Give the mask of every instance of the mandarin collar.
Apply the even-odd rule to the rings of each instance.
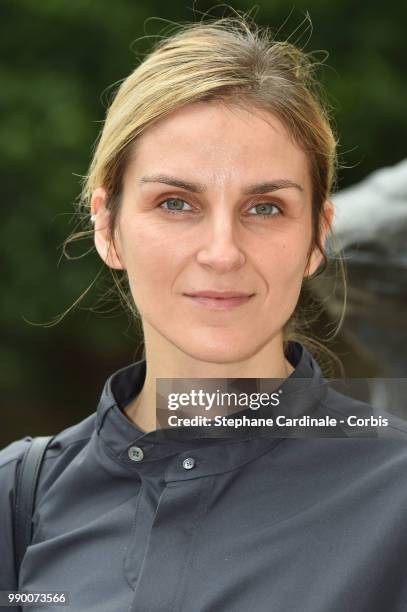
[[[116,371],[105,382],[96,411],[96,425],[98,435],[110,448],[118,459],[128,463],[128,450],[133,444],[142,445],[148,456],[156,458],[172,454],[187,449],[214,445],[235,444],[235,448],[241,447],[242,438],[231,437],[226,428],[222,427],[213,428],[203,427],[180,427],[172,428],[169,436],[169,429],[143,432],[124,414],[123,409],[142,389],[146,374],[146,360],[142,359]],[[309,351],[299,342],[289,341],[285,356],[294,368],[293,372],[285,379],[280,387],[290,399],[288,407],[285,403],[284,411],[288,410],[290,416],[312,413],[326,393],[326,382],[323,378],[318,364]],[[250,433],[242,440],[271,437],[269,433],[249,427]],[[233,418],[237,415],[254,413],[249,409],[228,416]],[[255,416],[265,416],[260,408]],[[274,432],[274,444],[278,441]]]

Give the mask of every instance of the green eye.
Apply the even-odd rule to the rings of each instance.
[[[193,209],[183,209],[183,205],[187,203],[181,199],[177,198],[168,198],[168,199],[162,202],[159,206],[160,207],[167,212],[172,213],[183,212],[187,212]],[[168,206],[163,206],[166,204]]]
[[[270,217],[275,215],[272,213],[272,209],[274,208],[281,212],[280,208],[274,204],[270,203],[262,203],[254,206],[250,209],[248,210],[256,209],[258,214],[252,216],[257,216]]]

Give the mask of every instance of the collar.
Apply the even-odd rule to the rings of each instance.
[[[142,389],[146,373],[146,361],[142,359],[118,370],[107,379],[102,391],[96,413],[96,423],[97,433],[102,442],[110,448],[110,452],[121,463],[134,467],[137,463],[131,460],[128,454],[129,448],[135,444],[143,449],[144,457],[142,463],[183,452],[194,448],[194,454],[201,453],[205,458],[199,465],[206,465],[207,473],[214,473],[235,467],[243,462],[254,453],[264,452],[263,448],[273,446],[280,440],[274,431],[272,437],[263,430],[257,430],[252,427],[241,436],[231,438],[228,428],[188,427],[180,427],[164,431],[159,429],[148,433],[140,431],[132,421],[124,414],[123,409]],[[327,388],[326,382],[317,363],[309,351],[299,342],[289,341],[286,356],[294,369],[279,387],[285,395],[284,413],[289,412],[290,416],[312,413],[326,394]],[[228,416],[232,418],[245,414],[249,416],[266,416],[261,408],[254,413],[250,408]],[[194,470],[190,470],[191,476],[204,475]],[[211,446],[211,451],[205,455],[205,450]],[[244,386],[244,379],[239,379]],[[188,475],[189,471],[183,470]]]

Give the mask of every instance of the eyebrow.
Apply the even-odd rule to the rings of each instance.
[[[247,186],[242,192],[246,195],[254,195],[272,192],[280,189],[289,188],[294,188],[302,192],[305,191],[303,187],[297,183],[289,179],[280,178],[269,181],[265,181]],[[195,183],[171,176],[163,174],[157,174],[149,176],[143,176],[138,182],[142,184],[147,183],[161,183],[184,189],[191,192],[198,193],[202,193],[206,190],[206,186],[199,183]]]

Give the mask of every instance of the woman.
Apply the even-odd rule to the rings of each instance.
[[[326,388],[318,363],[296,334],[297,308],[303,283],[326,265],[325,243],[334,216],[330,197],[335,175],[335,138],[314,84],[311,59],[291,44],[277,41],[240,17],[186,26],[160,43],[122,84],[108,112],[82,195],[94,222],[95,248],[108,267],[123,271],[130,291],[130,306],[142,320],[146,358],[112,373],[105,385],[95,414],[54,436],[43,463],[33,522],[33,537],[17,578],[15,574],[11,531],[15,477],[29,438],[16,441],[0,452],[1,503],[2,589],[68,592],[70,611],[213,612],[222,611],[329,612],[407,610],[405,527],[407,488],[401,476],[407,465],[404,428],[399,440],[353,437],[340,427],[343,436],[289,438],[257,430],[243,438],[217,433],[209,427],[179,429],[186,435],[160,437],[155,414],[155,382],[159,378],[285,379],[282,390],[297,379],[305,381],[290,407],[295,415],[341,416],[361,407],[358,402]]]

